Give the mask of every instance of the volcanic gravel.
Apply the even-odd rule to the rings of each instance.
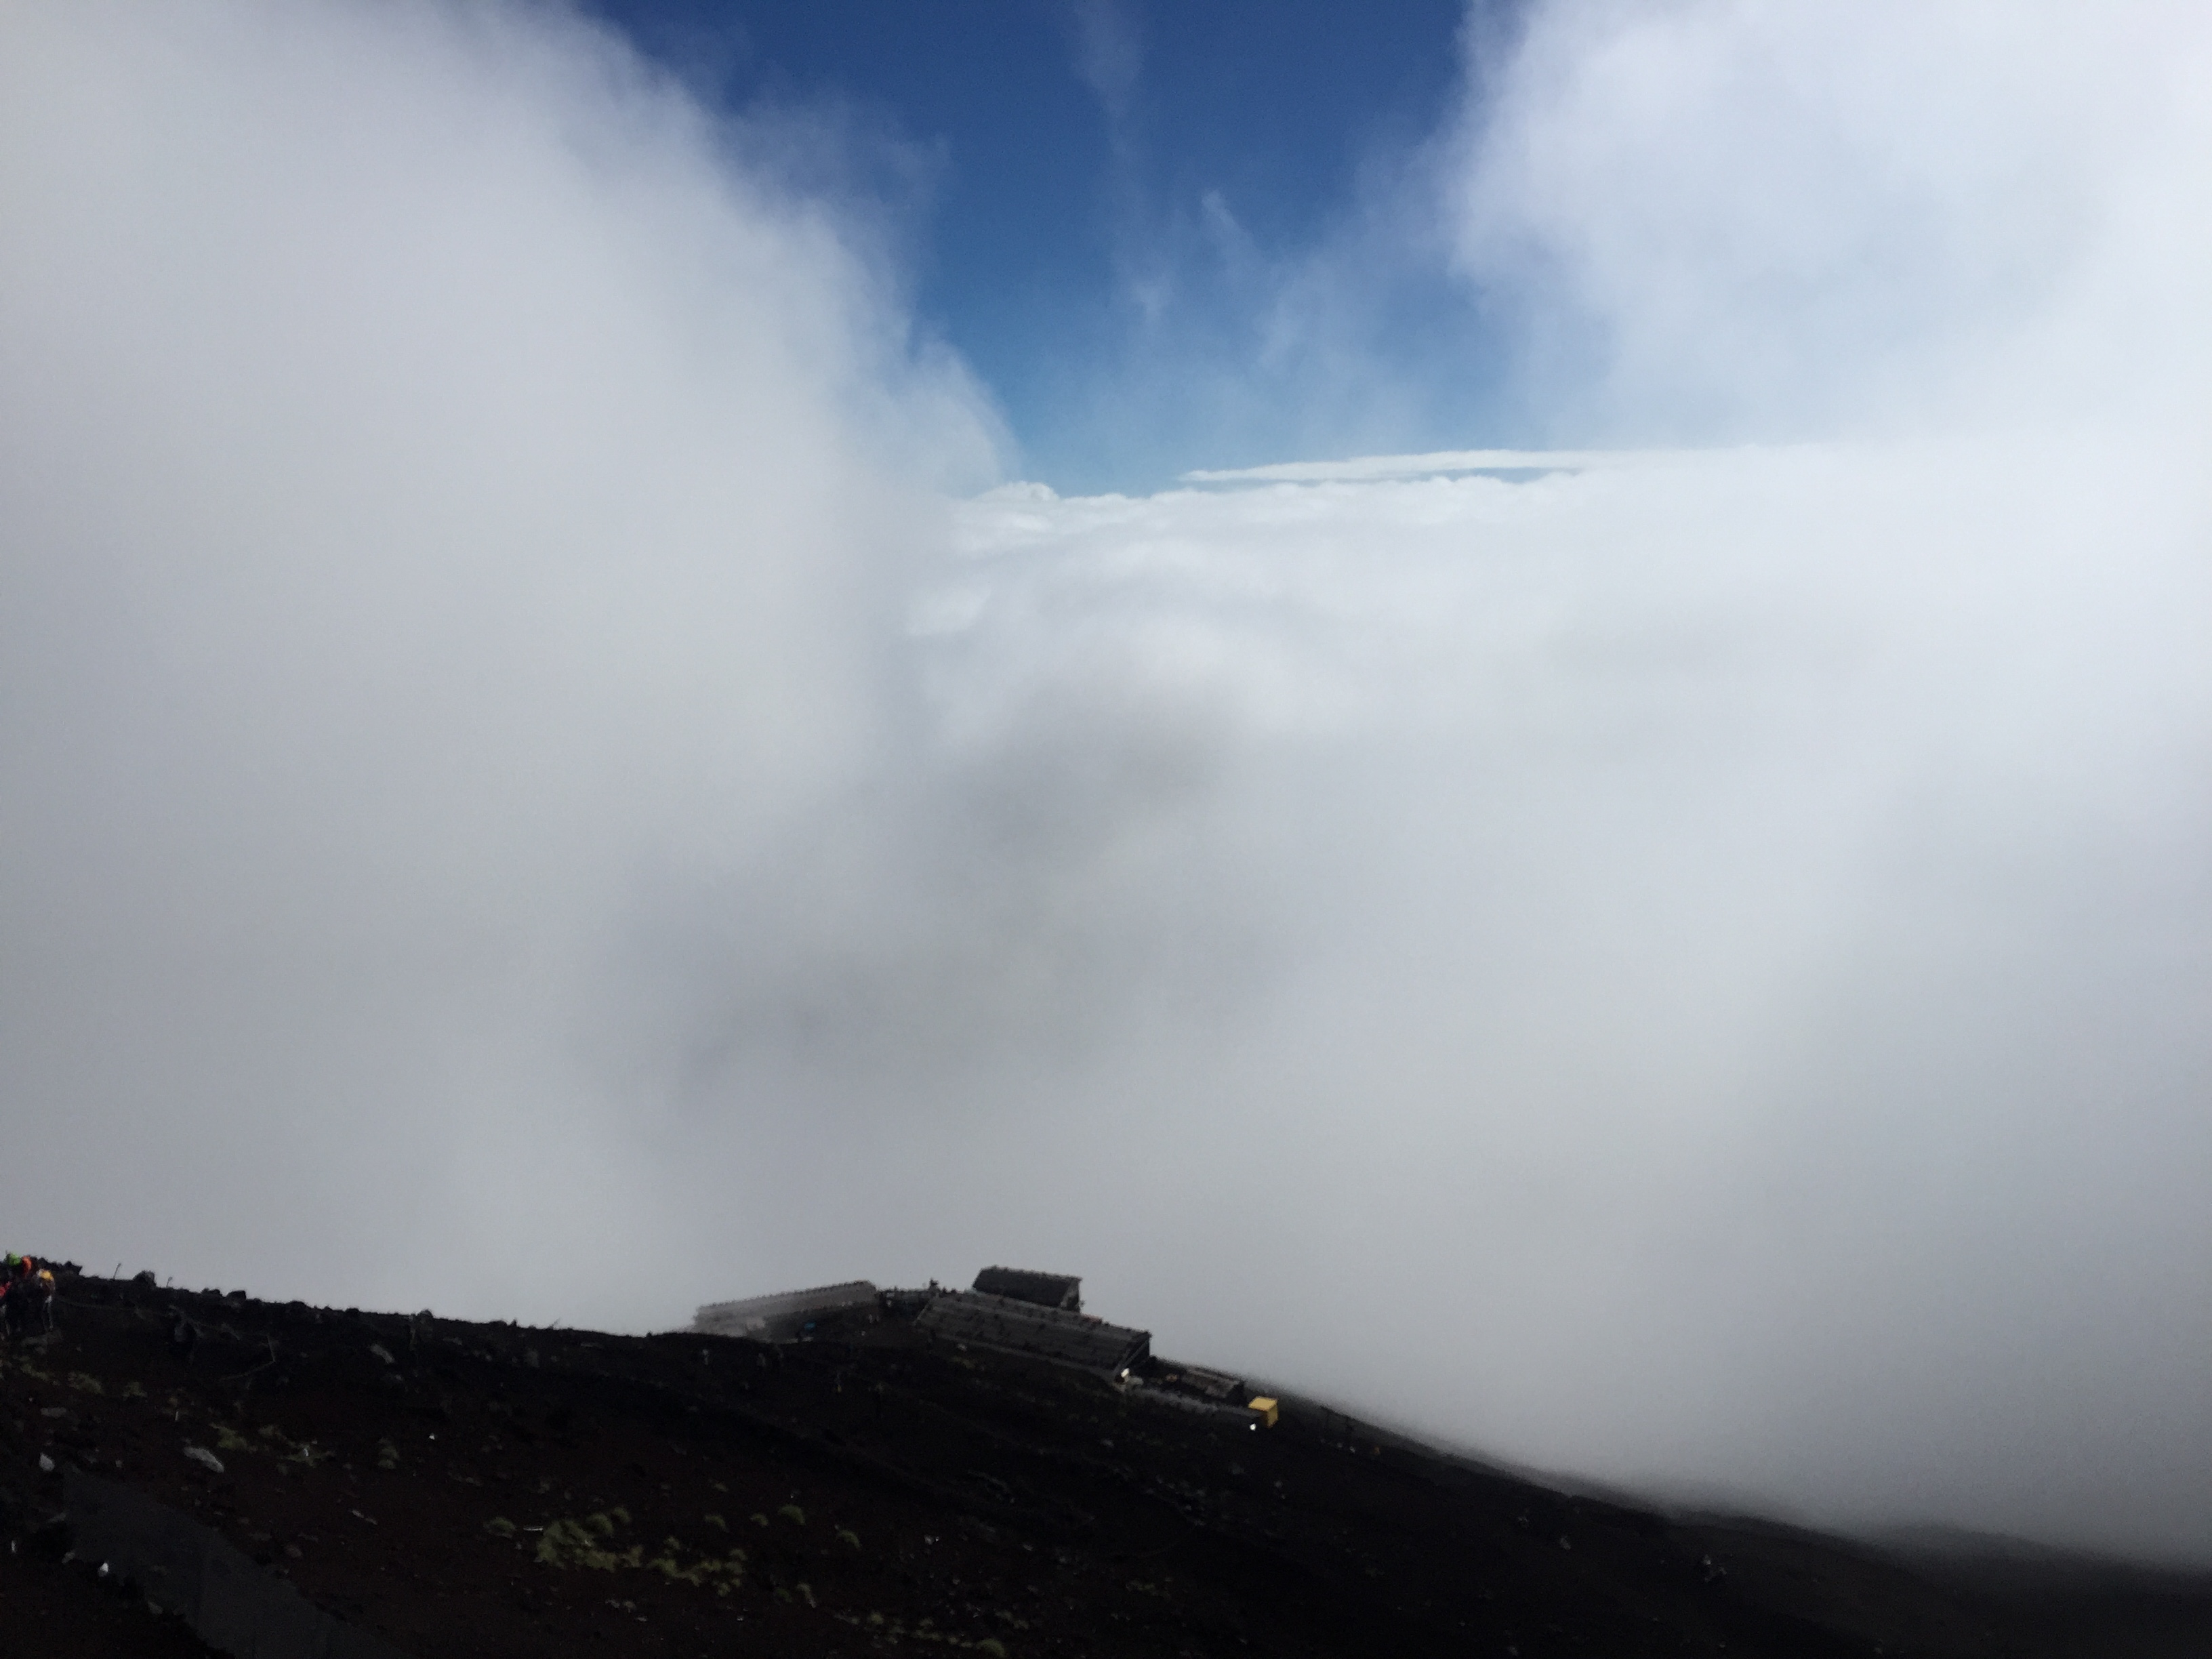
[[[59,1472],[66,1462],[130,1485],[218,1530],[320,1607],[422,1659],[579,1653],[678,1656],[962,1653],[991,1656],[1729,1655],[2212,1655],[2212,1582],[2124,1575],[1989,1588],[1829,1537],[1743,1522],[1691,1521],[1558,1491],[1418,1446],[1295,1399],[1272,1430],[1232,1414],[1179,1411],[1083,1374],[984,1352],[929,1346],[904,1321],[857,1319],[808,1343],[779,1346],[684,1334],[636,1338],[281,1304],[76,1275],[67,1279],[56,1336],[0,1359],[0,1518],[9,1537],[0,1654],[166,1656],[207,1652],[179,1622],[69,1550]],[[173,1340],[180,1314],[198,1332],[188,1355]]]

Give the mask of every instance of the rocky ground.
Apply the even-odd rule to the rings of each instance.
[[[70,1550],[59,1484],[67,1462],[125,1482],[216,1528],[322,1607],[416,1656],[838,1654],[951,1651],[994,1656],[1467,1655],[2212,1656],[2212,1582],[2069,1563],[1993,1571],[1967,1552],[1909,1556],[1754,1522],[1689,1520],[1566,1494],[1425,1449],[1293,1401],[1276,1426],[1168,1408],[1087,1376],[981,1352],[933,1349],[900,1320],[854,1325],[793,1346],[678,1334],[635,1339],[307,1307],[72,1276],[52,1342],[8,1352],[0,1376],[0,1519],[9,1537],[0,1654],[158,1656],[205,1653],[187,1630]],[[180,1313],[198,1334],[188,1352],[173,1340]]]

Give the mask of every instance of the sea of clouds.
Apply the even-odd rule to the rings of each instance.
[[[877,242],[604,32],[556,10],[423,3],[0,9],[0,1091],[18,1155],[0,1166],[7,1242],[285,1297],[639,1328],[680,1323],[696,1301],[857,1274],[911,1282],[1007,1261],[1085,1273],[1091,1304],[1193,1358],[1238,1365],[1510,1460],[1850,1524],[1944,1520],[2163,1555],[2212,1558],[2212,673],[2204,399],[2212,27],[2190,9],[1550,4],[1470,36],[1466,110],[1416,159],[1471,300],[1512,316],[1544,439],[1627,447],[1498,472],[1418,459],[1085,500],[997,478],[1009,441],[958,362],[911,334]]]

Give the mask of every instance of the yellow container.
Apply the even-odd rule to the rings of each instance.
[[[1249,1401],[1248,1409],[1258,1414],[1265,1426],[1272,1428],[1277,1425],[1279,1413],[1279,1402],[1273,1397],[1256,1396]]]

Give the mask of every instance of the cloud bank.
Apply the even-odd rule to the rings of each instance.
[[[2212,1557],[2212,1305],[2206,1303],[2212,695],[2200,386],[2201,24],[2146,8],[2102,34],[2040,33],[2027,12],[1544,6],[1473,68],[1465,115],[1437,139],[1434,232],[1536,344],[1521,368],[1559,441],[1760,439],[1732,451],[1547,458],[1526,483],[1384,461],[1132,500],[1012,486],[953,499],[990,468],[991,422],[957,369],[912,348],[872,246],[605,35],[546,12],[422,6],[0,12],[0,1100],[70,1150],[0,1172],[0,1202],[25,1239],[284,1295],[632,1327],[676,1323],[696,1300],[855,1273],[914,1280],[1012,1258],[1076,1272],[1168,1352],[1246,1365],[1510,1458],[1855,1523],[1945,1519],[2164,1554]]]
[[[2134,1547],[2203,1547],[2202,1375],[2212,1338],[2193,1277],[2211,1236],[2192,1195],[2212,1153],[2199,1102],[2212,1060],[2193,1012],[2207,991],[2204,765],[2212,695],[2195,646],[2208,615],[2201,510],[2176,510],[2172,457],[1966,445],[1737,451],[1543,477],[1325,483],[1100,502],[994,495],[969,510],[977,571],[957,682],[1023,708],[1073,674],[1109,678],[1133,708],[1180,698],[1233,738],[1185,820],[1213,919],[1241,913],[1259,948],[1206,967],[1213,1006],[1121,1060],[1121,1088],[1093,1109],[1125,1127],[1084,1143],[1102,1208],[1152,1187],[1176,1193],[1121,1250],[1166,1322],[1476,1444],[1555,1466],[1870,1523],[1911,1512]]]
[[[87,1171],[58,1191],[24,1164],[9,1192],[11,1226],[188,1267],[198,1261],[386,1299],[507,1269],[558,1293],[561,1252],[652,1204],[626,1139],[637,1102],[578,1066],[623,913],[659,868],[744,859],[876,764],[904,588],[944,514],[938,486],[991,468],[989,422],[957,372],[910,357],[881,283],[836,221],[749,164],[743,144],[605,35],[538,9],[332,4],[283,14],[210,5],[8,9],[0,106],[0,430],[7,556],[0,632],[5,765],[5,1096],[21,1118],[70,1124]]]

